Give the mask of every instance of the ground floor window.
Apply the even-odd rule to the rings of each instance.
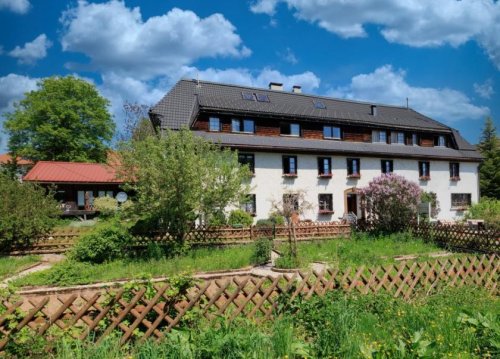
[[[256,213],[256,195],[254,194],[249,194],[245,199],[245,200],[241,202],[240,207],[242,210],[250,214],[255,215]]]
[[[286,193],[288,194],[283,194],[283,208],[285,212],[292,211],[298,211],[299,209],[299,195],[295,193]]]
[[[319,212],[322,213],[329,213],[333,212],[333,198],[332,194],[319,194],[318,196],[319,208]]]
[[[466,208],[470,206],[471,204],[471,194],[469,193],[452,193],[451,196],[451,207],[454,208]]]

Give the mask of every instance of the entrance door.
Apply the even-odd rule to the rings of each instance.
[[[357,211],[357,194],[355,193],[348,193],[347,196],[347,213],[354,213],[357,217],[358,212]]]

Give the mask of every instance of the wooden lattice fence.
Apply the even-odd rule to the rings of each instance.
[[[285,240],[288,236],[288,226],[264,227],[259,227],[255,226],[238,228],[230,227],[221,227],[197,226],[190,231],[186,236],[186,240],[190,243],[195,245],[204,244],[239,244],[250,243],[261,237],[267,237],[274,238],[278,240]],[[64,231],[50,234],[38,239],[26,246],[19,246],[10,251],[10,254],[23,254],[30,253],[34,254],[53,253],[63,253],[72,247],[82,232],[72,231]],[[336,222],[303,222],[296,225],[296,233],[298,240],[306,240],[349,236],[351,229],[349,225],[343,224]],[[144,247],[153,242],[160,244],[166,244],[173,241],[173,237],[167,233],[158,231],[135,234],[133,248],[139,248]]]
[[[50,328],[58,328],[81,340],[91,335],[98,340],[113,332],[120,332],[122,345],[130,340],[143,341],[150,337],[161,338],[170,330],[186,320],[191,320],[198,315],[210,319],[221,316],[231,319],[242,316],[259,321],[272,318],[279,303],[293,300],[300,295],[307,299],[314,295],[321,296],[330,291],[340,290],[365,294],[384,291],[396,297],[410,298],[418,293],[426,294],[447,286],[458,286],[470,285],[484,288],[495,295],[499,294],[498,285],[500,258],[494,255],[488,256],[483,255],[423,262],[407,262],[381,267],[348,269],[344,270],[332,269],[320,273],[299,271],[294,274],[285,274],[274,277],[256,277],[248,276],[198,282],[182,295],[172,298],[169,284],[145,285],[134,285],[132,290],[119,289],[115,292],[102,292],[87,296],[74,294],[60,295],[55,297],[25,298],[17,301],[3,300],[3,312],[0,316],[0,351],[11,340],[12,336],[24,328],[29,328],[37,335],[48,335]]]
[[[482,229],[466,226],[467,225],[422,223],[411,227],[412,233],[416,236],[436,243],[444,247],[448,247],[453,249],[457,249],[490,253],[498,253],[500,250],[500,232],[493,229]]]

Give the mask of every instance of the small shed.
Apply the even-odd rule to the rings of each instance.
[[[122,192],[121,185],[123,185],[123,180],[119,179],[115,169],[107,164],[97,163],[63,162],[55,161],[40,161],[24,176],[23,180],[27,182],[33,182],[47,188],[55,191],[55,198],[60,202],[63,212],[63,216],[84,216],[96,214],[93,204],[94,198],[107,196],[116,197],[118,193]]]

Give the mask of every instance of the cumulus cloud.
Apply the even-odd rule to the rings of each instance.
[[[416,47],[432,47],[446,45],[459,46],[470,40],[476,40],[485,50],[493,63],[500,69],[500,2],[492,0],[442,0],[438,2],[431,0],[410,1],[388,0],[363,0],[355,1],[333,0],[260,0],[250,6],[252,12],[273,15],[279,1],[286,3],[297,18],[314,23],[323,28],[344,38],[361,37],[367,36],[365,26],[369,24],[379,25],[382,36],[388,41]]]
[[[165,75],[174,69],[189,65],[200,58],[223,56],[242,57],[250,55],[251,51],[243,45],[240,36],[236,33],[236,29],[222,14],[214,14],[202,19],[191,11],[175,8],[163,15],[143,20],[139,7],[129,8],[121,1],[112,0],[105,3],[89,3],[85,1],[79,1],[77,6],[63,13],[61,20],[63,25],[62,46],[64,51],[82,52],[90,58],[92,66],[98,70],[144,79]]]
[[[29,1],[27,0],[0,0],[0,10],[5,9],[6,9],[15,13],[22,14],[24,14],[28,12],[31,6]]]
[[[23,47],[16,46],[13,50],[9,52],[9,56],[17,58],[19,64],[34,64],[38,60],[45,58],[47,55],[47,49],[51,47],[52,43],[45,34],[41,34],[32,41],[25,43]]]
[[[298,62],[298,60],[294,52],[289,48],[287,48],[285,52],[277,54],[285,61],[293,65],[297,64]]]
[[[473,86],[475,92],[481,97],[486,99],[490,99],[493,94],[495,93],[493,87],[493,82],[491,79],[487,79],[483,84],[474,83]]]
[[[408,98],[410,107],[434,119],[448,123],[463,120],[475,120],[483,118],[489,113],[489,107],[475,106],[466,95],[459,91],[447,88],[416,87],[408,84],[405,78],[406,74],[403,70],[396,70],[390,65],[385,65],[368,74],[360,74],[353,77],[349,85],[331,90],[329,95],[350,99],[362,100],[402,106],[406,104],[406,98]]]

